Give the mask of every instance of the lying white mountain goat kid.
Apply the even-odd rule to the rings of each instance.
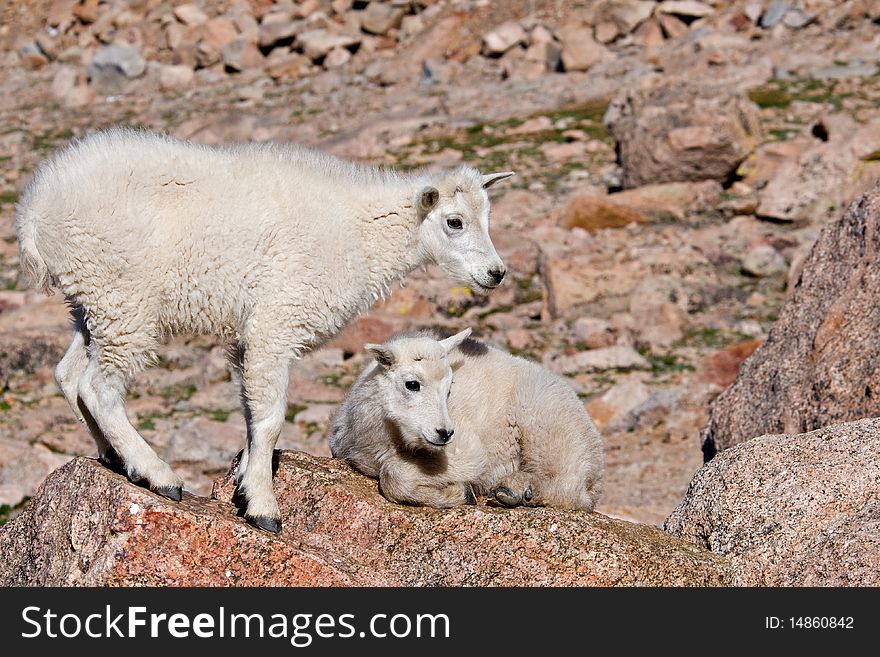
[[[468,338],[470,329],[439,342],[432,334],[397,337],[384,344],[365,346],[376,360],[360,375],[334,417],[330,435],[331,452],[368,476],[378,477],[382,493],[391,501],[443,507],[475,503],[474,493],[488,495],[506,506],[543,505],[592,511],[602,490],[604,461],[602,441],[593,422],[569,383],[538,365]]]
[[[143,132],[114,130],[87,137],[40,166],[19,204],[16,221],[22,269],[36,287],[58,287],[70,302],[76,322],[72,344],[56,369],[56,377],[75,414],[89,427],[104,463],[121,467],[130,479],[172,499],[180,499],[183,482],[132,427],[125,413],[124,396],[131,377],[153,358],[161,341],[171,333],[211,334],[237,342],[235,362],[240,367],[248,438],[235,479],[247,521],[265,530],[280,532],[280,516],[272,485],[272,453],[284,422],[289,361],[325,341],[415,267],[437,262],[452,278],[481,292],[498,286],[506,271],[488,235],[489,205],[486,188],[513,173],[482,174],[465,166],[436,176],[403,174],[355,165],[305,148],[265,144],[212,148]]]

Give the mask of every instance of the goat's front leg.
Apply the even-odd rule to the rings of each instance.
[[[508,507],[525,506],[536,506],[541,505],[541,495],[536,477],[528,472],[516,471],[502,479],[489,495],[489,503]]]
[[[237,473],[237,497],[244,511],[245,520],[253,526],[274,533],[281,532],[280,511],[273,490],[273,452],[282,429],[286,409],[289,359],[273,351],[248,344],[242,360],[242,392],[244,411],[247,424],[247,443]]]

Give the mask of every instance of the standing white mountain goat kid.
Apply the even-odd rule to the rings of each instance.
[[[476,502],[474,493],[488,496],[504,506],[541,505],[592,511],[603,487],[604,454],[599,432],[575,392],[566,381],[537,364],[469,339],[469,329],[442,341],[428,333],[393,338],[385,344],[365,346],[376,360],[360,375],[334,417],[329,437],[333,456],[344,459],[365,475],[378,478],[381,491],[390,501],[446,508]]]
[[[500,285],[506,271],[488,235],[489,205],[486,188],[513,173],[482,174],[465,166],[438,175],[406,174],[361,166],[300,147],[262,144],[212,148],[144,132],[113,130],[95,134],[65,149],[39,168],[17,207],[16,226],[23,272],[35,287],[60,289],[71,305],[75,322],[73,341],[54,373],[76,416],[91,429],[101,460],[157,493],[179,501],[183,482],[131,426],[123,405],[130,378],[154,358],[161,342],[172,333],[211,334],[236,343],[234,362],[240,367],[248,438],[235,476],[245,517],[253,525],[275,533],[281,530],[279,509],[272,487],[272,454],[284,421],[289,362],[302,353],[320,345],[387,292],[390,285],[417,267],[437,262],[455,281],[483,292]]]

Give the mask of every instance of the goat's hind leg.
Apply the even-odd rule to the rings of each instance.
[[[108,373],[103,371],[97,357],[92,354],[78,385],[78,395],[87,412],[92,417],[97,428],[118,456],[126,476],[134,483],[145,486],[157,494],[179,501],[182,496],[183,481],[173,471],[169,465],[162,460],[138,433],[128,420],[124,406],[126,379],[121,373]]]
[[[75,323],[74,335],[70,346],[54,370],[55,379],[77,419],[87,427],[96,444],[99,460],[111,469],[119,471],[123,468],[119,457],[107,441],[88,410],[79,398],[78,387],[88,365],[89,359],[88,347],[89,337],[81,309],[75,308],[72,313]]]

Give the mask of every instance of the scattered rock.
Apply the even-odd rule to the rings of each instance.
[[[696,473],[683,501],[667,520],[664,529],[673,534],[730,559],[738,586],[880,586],[878,559],[880,552],[880,500],[880,419],[870,419],[836,425],[805,434],[761,436],[722,453]]]
[[[774,27],[780,21],[788,10],[788,6],[785,0],[773,0],[768,8],[763,14],[760,20],[760,27],[767,29]]]
[[[307,57],[299,53],[283,53],[276,55],[277,49],[266,58],[265,63],[267,72],[273,79],[286,78],[295,78],[300,77],[308,73],[312,67],[311,60]]]
[[[325,58],[323,64],[327,69],[336,68],[342,66],[351,60],[352,56],[350,51],[344,48],[337,47],[330,51]]]
[[[632,346],[616,345],[611,347],[582,351],[570,356],[563,355],[551,360],[549,364],[550,368],[560,374],[567,375],[583,372],[591,372],[618,369],[650,369],[650,364]]]
[[[760,193],[758,216],[776,221],[793,222],[805,222],[824,218],[830,209],[841,207],[872,187],[880,178],[880,164],[870,159],[872,154],[880,151],[880,121],[875,120],[860,126],[847,115],[835,114],[824,117],[806,129],[808,133],[817,132],[825,136],[825,141],[804,135],[785,146],[760,148],[756,154],[756,161],[744,169],[751,179],[767,181]]]
[[[788,271],[788,264],[783,256],[772,246],[768,244],[759,244],[749,250],[743,258],[741,265],[744,272],[750,275],[758,277],[766,277],[786,274]]]
[[[182,90],[187,88],[191,85],[195,75],[193,69],[187,66],[181,65],[167,65],[161,67],[159,79],[160,87],[165,90]]]
[[[78,69],[72,66],[62,65],[58,69],[53,79],[52,86],[52,93],[55,98],[64,100],[69,95],[76,85],[78,77]]]
[[[329,52],[335,48],[347,48],[355,45],[359,43],[359,38],[353,36],[340,34],[332,34],[323,29],[305,31],[298,36],[298,42],[302,48],[305,55],[312,60],[318,60],[324,58]]]
[[[191,26],[197,26],[205,24],[208,20],[208,16],[195,4],[188,3],[175,7],[173,11],[176,18],[186,25]]]
[[[229,69],[236,71],[241,71],[259,67],[264,63],[264,58],[258,48],[251,42],[242,37],[238,37],[223,48],[222,53],[223,64]]]
[[[0,582],[4,585],[131,585],[288,586],[391,585],[502,586],[617,585],[667,586],[724,585],[730,580],[727,560],[652,527],[611,519],[597,514],[541,509],[498,509],[482,506],[443,510],[392,505],[378,494],[376,482],[357,474],[339,461],[281,452],[274,481],[285,529],[279,536],[269,536],[244,524],[231,502],[233,488],[229,476],[215,484],[213,499],[185,495],[179,504],[137,488],[92,460],[78,458],[49,477],[26,509],[0,529]]]
[[[722,197],[722,185],[713,179],[695,182],[679,182],[645,185],[608,195],[609,200],[642,213],[655,220],[668,221],[682,221],[692,214],[710,212],[720,204]]]
[[[874,190],[853,203],[841,218],[825,227],[802,267],[801,273],[765,342],[744,364],[735,382],[715,402],[708,425],[704,432],[704,452],[707,458],[738,443],[769,433],[795,434],[880,413],[880,345],[873,337],[880,322],[880,273],[876,254],[880,246],[880,191]]]
[[[657,11],[663,14],[672,14],[692,18],[700,18],[712,15],[715,11],[711,6],[695,0],[665,0],[657,6]]]
[[[616,341],[615,331],[610,322],[605,320],[587,317],[581,317],[574,321],[572,328],[576,343],[582,344],[588,349],[594,349],[612,346]]]
[[[659,15],[658,21],[663,33],[668,39],[673,40],[678,39],[688,33],[689,29],[686,23],[675,16],[670,14]]]
[[[146,61],[137,49],[132,47],[112,46],[106,46],[97,52],[88,67],[88,75],[91,83],[97,87],[111,89],[117,87],[123,82],[128,79],[136,78],[144,74],[146,67]]]
[[[638,407],[650,397],[650,391],[645,384],[637,380],[630,380],[612,387],[601,396],[587,403],[587,409],[600,431]]]
[[[635,285],[631,272],[625,267],[603,263],[603,267],[594,262],[578,258],[545,256],[540,260],[540,271],[546,290],[545,304],[550,317],[558,317],[569,310],[602,297],[617,297],[628,296]]]
[[[609,200],[605,197],[574,194],[567,202],[560,212],[558,221],[560,225],[568,229],[579,227],[585,230],[592,231],[608,228],[621,228],[633,223],[647,223],[653,220],[649,216],[635,209]]]
[[[504,23],[488,33],[483,38],[483,54],[490,56],[497,57],[502,55],[515,46],[520,45],[524,45],[528,43],[528,36],[522,26],[515,20]]]
[[[383,4],[376,2],[370,2],[361,17],[361,26],[363,30],[369,33],[379,35],[386,35],[390,30],[400,28],[404,15],[404,10],[400,7],[395,6],[391,4]]]
[[[25,68],[32,69],[36,69],[40,68],[48,63],[48,58],[37,43],[27,43],[20,48],[19,53],[20,62]]]
[[[559,28],[559,32],[562,48],[561,62],[565,71],[586,71],[602,60],[608,52],[606,48],[594,40],[591,29],[586,26],[576,23],[568,23]]]
[[[628,34],[634,30],[641,24],[650,18],[659,3],[647,0],[604,0],[597,3],[594,12],[594,21],[598,30],[601,25],[611,23],[615,27],[619,34]]]
[[[267,23],[265,22],[259,27],[259,45],[264,48],[273,47],[287,41],[291,40],[304,29],[302,21],[275,21]]]
[[[30,445],[14,440],[0,438],[0,505],[14,506],[33,493],[48,474],[70,460],[71,456],[54,453],[41,444]]]
[[[605,124],[617,141],[620,160],[623,167],[623,184],[627,188],[656,183],[705,179],[726,180],[762,138],[757,106],[746,98],[712,85],[668,78],[662,79],[646,88],[624,90],[613,100],[605,117]]]
[[[697,369],[697,377],[700,381],[716,385],[722,388],[726,388],[734,382],[740,370],[742,363],[758,349],[764,341],[760,339],[743,342],[714,352],[705,359]]]

